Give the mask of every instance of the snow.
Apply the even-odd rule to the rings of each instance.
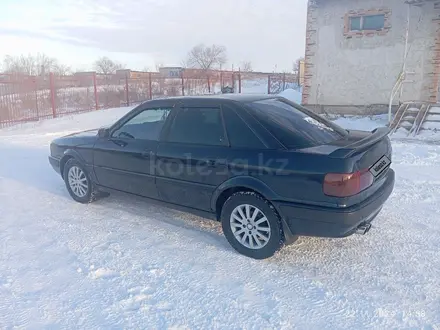
[[[263,78],[261,79],[242,79],[242,83],[241,89],[242,87],[242,93],[251,94],[267,94],[268,92],[268,80],[267,78]],[[237,91],[237,86],[236,89]]]
[[[371,131],[378,127],[385,126],[387,125],[388,119],[387,115],[380,115],[376,116],[367,117],[363,116],[338,116],[334,118],[330,118],[337,124],[345,128],[355,130],[362,130]]]
[[[408,121],[403,120],[400,124],[400,127],[407,128],[405,129],[410,129],[413,125],[413,123]]]
[[[242,77],[241,84],[241,92],[244,94],[268,94],[268,81],[267,77],[265,78],[259,78],[247,79],[244,77]],[[213,86],[214,93],[221,92],[222,87],[220,81]],[[239,88],[237,79],[234,85],[235,92],[238,92]],[[223,85],[231,85],[231,82],[226,81]]]
[[[302,94],[299,92],[293,89],[287,89],[279,93],[279,95],[291,101],[301,104],[302,98]]]
[[[430,114],[426,115],[425,121],[426,120],[431,121],[440,121],[440,114],[433,113],[435,114]]]
[[[424,129],[435,130],[440,130],[440,122],[434,121],[425,121],[422,126]]]
[[[429,113],[436,114],[440,114],[440,107],[432,107],[429,109]]]
[[[414,124],[408,121],[403,121],[401,125],[391,137],[392,141],[403,141],[415,143],[423,142],[430,143],[437,143],[440,139],[440,122],[427,121],[423,124],[422,128],[416,136],[412,134],[408,137],[409,130],[410,130]],[[328,117],[337,124],[345,128],[359,130],[364,130],[371,131],[378,127],[382,127],[388,125],[388,115],[360,116],[337,116],[333,115]],[[428,116],[435,116],[434,115],[428,115],[426,119],[435,120],[438,118]]]
[[[143,199],[114,194],[89,205],[78,204],[70,198],[61,179],[47,163],[50,140],[74,131],[94,128],[109,124],[127,112],[130,108],[121,108],[66,117],[0,130],[0,328],[113,329],[187,329],[191,328],[214,329],[367,329],[415,328],[435,329],[440,327],[440,207],[440,145],[393,139],[393,165],[397,178],[395,190],[366,236],[353,236],[343,239],[300,238],[294,245],[284,248],[273,258],[263,261],[249,259],[234,252],[221,233],[221,226],[217,223],[155,205]],[[352,117],[334,120],[346,128],[370,130],[383,124],[383,119]]]

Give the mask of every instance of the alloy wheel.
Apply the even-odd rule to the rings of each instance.
[[[269,221],[262,211],[256,207],[248,204],[243,204],[236,207],[232,212],[230,218],[230,224],[232,232],[238,242],[247,248],[257,250],[255,249],[260,249],[267,245],[270,239],[271,233],[271,229]]]
[[[86,196],[88,192],[89,186],[87,178],[83,170],[77,166],[73,166],[69,169],[68,174],[68,181],[70,188],[75,195],[80,198],[82,198]]]

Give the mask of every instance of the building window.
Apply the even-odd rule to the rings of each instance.
[[[378,8],[380,9],[362,10],[351,10],[345,15],[344,34],[348,38],[379,35],[384,35],[388,33],[391,28],[391,10],[384,8]]]
[[[350,17],[350,31],[360,31],[362,30],[362,26],[361,21],[362,17]]]
[[[380,30],[384,28],[385,24],[385,15],[368,15],[364,16],[357,16],[350,17],[350,31]]]

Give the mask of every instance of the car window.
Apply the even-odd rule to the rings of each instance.
[[[217,146],[221,145],[225,145],[225,141],[224,130],[221,117],[220,108],[183,108],[179,110],[174,119],[169,132],[168,141],[171,142],[185,143]]]
[[[273,135],[284,145],[289,148],[306,148],[329,143],[340,139],[345,136],[344,131],[320,117],[305,110],[302,110],[280,99],[267,99],[254,102],[250,104],[253,109],[256,116],[269,132]]]
[[[158,140],[163,126],[171,110],[172,109],[166,108],[160,108],[156,109],[148,109],[140,113],[131,119],[118,129],[112,133],[112,137],[132,139],[153,140]]]
[[[258,149],[265,148],[264,144],[260,140],[249,127],[239,116],[232,107],[226,105],[222,107],[223,115],[230,145],[233,147],[242,148],[251,148]]]

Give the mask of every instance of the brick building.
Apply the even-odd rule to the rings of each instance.
[[[310,0],[308,8],[305,63],[305,79],[303,93],[303,103],[320,111],[350,113],[383,112],[387,110],[391,92],[401,74],[405,72],[401,89],[396,94],[393,104],[409,101],[435,102],[439,101],[440,55],[440,1],[420,0]]]

